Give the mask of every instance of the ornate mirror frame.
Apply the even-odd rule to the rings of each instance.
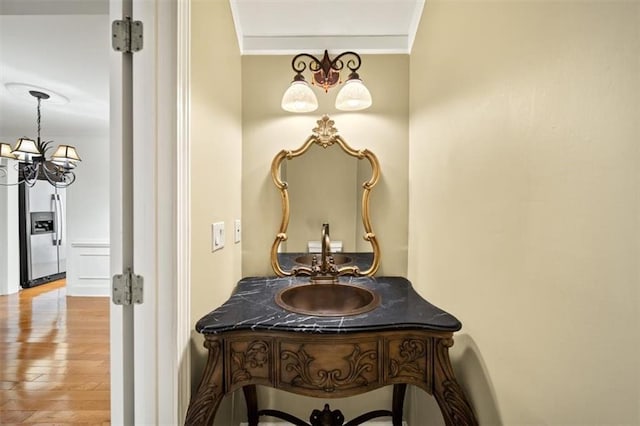
[[[306,153],[313,144],[317,144],[325,149],[336,144],[347,154],[360,160],[367,159],[371,166],[371,177],[363,183],[362,206],[362,220],[364,227],[364,240],[370,242],[373,252],[373,260],[371,266],[362,272],[357,266],[346,266],[338,268],[337,275],[368,276],[374,275],[380,264],[380,250],[378,242],[371,226],[369,202],[371,190],[379,180],[380,170],[379,163],[375,154],[367,149],[357,150],[348,145],[346,141],[339,135],[337,130],[334,126],[335,122],[325,115],[317,122],[317,126],[312,131],[312,135],[308,137],[300,148],[293,150],[282,150],[273,159],[271,169],[272,180],[281,193],[282,219],[279,230],[271,248],[271,262],[274,272],[279,276],[306,275],[311,276],[316,273],[312,268],[300,265],[294,267],[289,271],[282,269],[278,257],[278,250],[281,243],[287,240],[287,232],[290,216],[290,208],[288,188],[288,183],[281,179],[280,171],[282,162],[286,160],[291,160]]]

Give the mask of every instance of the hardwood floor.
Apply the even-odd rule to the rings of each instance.
[[[0,424],[110,424],[109,298],[66,297],[66,289],[62,280],[21,291],[17,294],[0,297]]]

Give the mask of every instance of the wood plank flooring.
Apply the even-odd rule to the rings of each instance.
[[[21,291],[17,294],[0,297],[0,424],[34,425],[39,424],[109,424],[110,418],[109,329],[109,298],[66,297],[65,281],[62,280]]]

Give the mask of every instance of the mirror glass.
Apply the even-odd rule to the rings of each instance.
[[[322,224],[326,223],[330,224],[330,241],[335,245],[341,242],[341,251],[350,252],[359,251],[356,245],[357,239],[362,239],[363,229],[361,218],[361,199],[358,195],[361,184],[358,179],[358,168],[361,164],[370,169],[369,165],[344,153],[337,147],[323,148],[314,144],[304,155],[285,162],[281,165],[281,176],[288,184],[290,208],[290,221],[287,234],[290,238],[281,245],[281,252],[307,252],[309,241],[320,241]]]
[[[363,218],[363,208],[364,184],[372,179],[373,169],[371,157],[378,163],[372,152],[368,158],[360,151],[352,150],[339,136],[335,135],[342,143],[323,144],[313,140],[313,136],[297,151],[285,151],[275,171],[285,186],[289,211],[288,225],[286,231],[287,239],[279,242],[277,250],[277,260],[286,274],[297,266],[311,266],[312,253],[321,253],[322,225],[329,223],[331,250],[334,255],[334,263],[339,267],[357,266],[360,271],[368,271],[373,267],[374,249],[372,243],[364,238],[367,233]],[[291,152],[300,153],[292,157]]]

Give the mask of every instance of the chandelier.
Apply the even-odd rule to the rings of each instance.
[[[331,88],[341,83],[340,72],[346,67],[351,71],[344,85],[336,97],[335,108],[344,111],[356,111],[368,108],[372,103],[370,92],[363,83],[357,72],[361,65],[361,57],[356,53],[351,51],[343,52],[331,60],[327,50],[325,50],[322,60],[308,53],[302,53],[295,56],[292,61],[292,68],[296,73],[290,86],[286,91],[282,99],[281,106],[284,110],[291,112],[308,112],[315,111],[318,107],[318,101],[313,91],[302,74],[308,67],[312,74],[312,84],[322,87],[326,93]]]
[[[29,94],[37,99],[37,139],[35,140],[25,137],[19,138],[14,149],[8,143],[0,143],[0,157],[17,160],[19,164],[18,182],[4,185],[15,185],[23,183],[31,187],[39,180],[45,180],[55,187],[67,187],[75,181],[76,177],[73,171],[77,164],[81,160],[76,151],[75,147],[68,145],[59,145],[49,159],[45,158],[47,151],[51,149],[51,141],[41,141],[41,101],[50,98],[48,94],[30,89]]]

